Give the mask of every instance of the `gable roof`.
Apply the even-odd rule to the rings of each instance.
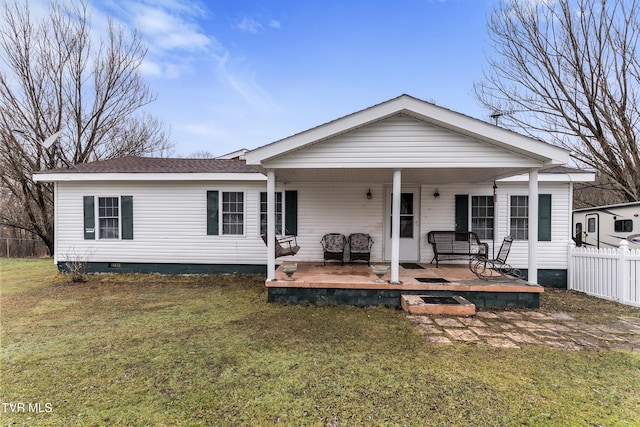
[[[404,178],[409,182],[421,182],[433,184],[456,182],[475,182],[516,177],[534,168],[553,173],[550,169],[568,163],[569,151],[407,95],[401,96],[250,151],[241,150],[213,159],[159,158],[130,156],[78,165],[73,169],[62,168],[38,172],[34,176],[35,181],[150,181],[221,180],[263,181],[267,178],[261,173],[266,168],[275,168],[279,179],[286,181],[304,180],[385,182],[389,180],[388,171],[395,167],[405,169]],[[558,176],[567,175],[570,181],[575,174],[568,170],[556,171]],[[391,128],[394,140],[384,132]],[[377,151],[372,148],[373,140],[377,140]],[[397,131],[397,126],[401,126],[402,134]]]
[[[569,158],[569,152],[562,148],[514,132],[494,125],[415,98],[405,94],[398,97],[275,142],[249,151],[246,155],[247,165],[263,165],[270,160],[303,148],[338,136],[400,114],[411,117],[441,128],[482,141],[541,162],[546,166],[566,164]]]

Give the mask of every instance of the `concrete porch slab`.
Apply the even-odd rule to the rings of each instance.
[[[334,288],[347,289],[446,291],[485,292],[515,292],[538,293],[544,292],[544,287],[537,285],[532,285],[521,279],[504,278],[487,281],[481,280],[468,268],[467,264],[452,264],[438,268],[430,264],[420,264],[424,269],[406,269],[400,266],[399,273],[400,284],[392,284],[388,282],[389,272],[384,276],[385,282],[381,283],[376,282],[377,278],[369,266],[362,264],[347,265],[331,264],[323,266],[322,262],[297,262],[297,270],[293,275],[293,280],[286,280],[286,276],[280,265],[276,271],[276,281],[265,281],[267,287],[321,288],[330,289]],[[420,282],[418,278],[445,278],[447,282],[436,282],[428,283]]]
[[[420,264],[423,269],[406,269],[401,267],[399,272],[400,284],[392,284],[388,283],[389,273],[384,277],[385,281],[380,284],[370,268],[365,264],[348,265],[330,264],[323,266],[322,262],[297,262],[297,270],[293,275],[292,280],[286,280],[286,275],[280,267],[276,270],[276,281],[265,281],[269,302],[308,303],[319,305],[332,305],[347,304],[360,306],[383,305],[401,308],[401,294],[414,294],[421,295],[426,293],[438,296],[461,296],[479,307],[506,307],[539,308],[539,295],[545,290],[541,286],[529,284],[523,280],[506,278],[499,280],[484,281],[479,279],[471,272],[466,264],[451,264],[438,268],[428,264]],[[447,279],[443,281],[437,280],[427,283],[420,282],[417,278],[426,278]]]

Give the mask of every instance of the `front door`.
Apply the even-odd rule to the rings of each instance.
[[[400,210],[400,261],[419,261],[419,256],[420,215],[419,211],[420,201],[420,191],[419,187],[403,187],[401,191]],[[391,237],[392,231],[391,227],[392,219],[392,190],[390,186],[386,189],[385,206],[385,227],[384,231],[385,239],[385,260],[391,260]]]

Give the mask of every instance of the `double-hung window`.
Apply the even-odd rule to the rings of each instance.
[[[98,239],[118,239],[120,232],[120,220],[119,197],[98,197]]]
[[[117,197],[107,197],[83,196],[83,224],[84,228],[83,233],[85,240],[105,239],[112,239],[133,240],[133,196],[129,195],[125,195]]]
[[[486,240],[493,239],[495,230],[495,209],[493,196],[471,196],[464,194],[457,194],[455,198],[455,231],[468,231],[470,223],[471,230],[477,234],[480,239]],[[529,224],[529,199],[527,195],[512,195],[509,200],[510,201],[508,222],[510,235],[517,240],[525,240],[529,238],[528,232]],[[538,194],[538,241],[552,241],[552,194]]]
[[[222,235],[242,235],[244,232],[244,192],[222,192]]]
[[[245,235],[245,192],[228,192],[217,190],[208,190],[206,194],[206,229],[207,235],[230,235],[241,236]],[[288,234],[297,235],[297,191],[276,192],[276,234],[281,235]],[[259,199],[260,219],[259,229],[261,234],[266,234],[267,214],[267,206],[266,193],[262,192]]]
[[[216,190],[207,191],[206,204],[207,208],[206,213],[206,229],[208,235],[244,235],[245,205],[245,192],[228,192]]]
[[[275,231],[276,235],[284,235],[283,228],[283,192],[275,192],[275,223],[276,221]],[[260,192],[260,234],[262,235],[267,233],[267,192]]]
[[[479,238],[485,240],[493,238],[494,228],[494,207],[493,196],[471,196],[471,230],[477,234]]]
[[[529,240],[529,196],[525,195],[512,195],[510,198],[510,234],[514,240]],[[538,194],[538,241],[552,241],[552,198],[551,194]]]
[[[515,240],[528,240],[528,221],[529,215],[528,196],[511,196],[510,201],[510,235]]]

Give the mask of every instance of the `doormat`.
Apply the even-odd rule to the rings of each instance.
[[[450,283],[449,281],[443,278],[416,278],[416,280],[422,283]]]
[[[405,269],[423,269],[425,268],[416,263],[400,263],[400,267],[401,266]]]

